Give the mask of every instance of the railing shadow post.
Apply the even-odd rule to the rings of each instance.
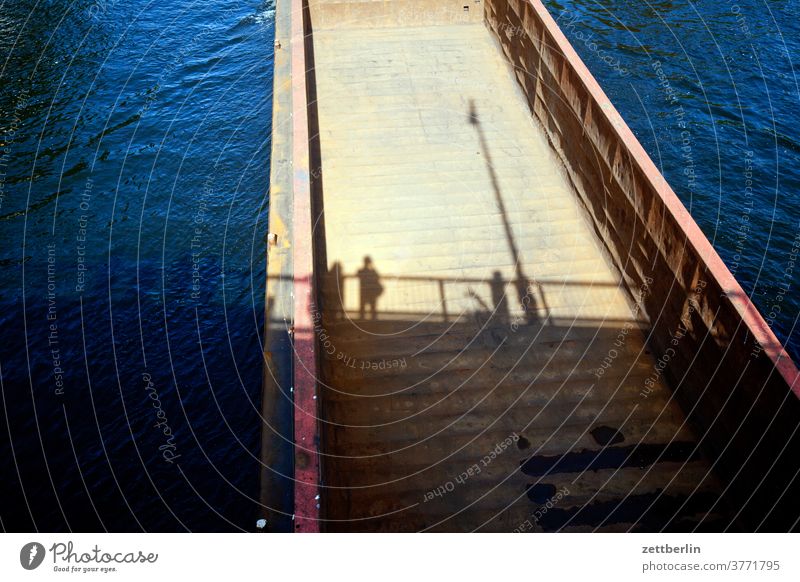
[[[441,301],[443,317],[445,322],[449,321],[446,301],[444,281],[443,279],[439,279],[439,289]]]

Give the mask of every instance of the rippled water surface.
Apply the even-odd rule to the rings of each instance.
[[[3,342],[0,348],[4,408],[14,445],[13,454],[3,454],[3,526],[9,529],[219,530],[252,529],[256,517],[264,263],[270,140],[274,5],[256,0],[224,2],[111,0],[96,2],[3,2],[0,15],[2,139],[6,162],[0,213]]]
[[[269,163],[274,5],[267,1],[0,1],[0,265],[2,269],[0,371],[2,382],[2,528],[12,530],[252,530],[256,514],[264,263]],[[798,278],[788,270],[799,229],[798,85],[791,61],[800,55],[800,5],[796,0],[721,2],[550,1],[550,10],[716,248],[796,357],[800,354]]]

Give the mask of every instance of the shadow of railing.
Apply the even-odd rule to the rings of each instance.
[[[355,274],[344,274],[334,265],[323,284],[322,304],[323,314],[329,320],[347,319],[360,320],[370,319],[391,320],[397,319],[436,322],[451,322],[466,318],[481,320],[491,318],[495,321],[519,325],[531,324],[554,325],[612,325],[632,321],[629,309],[626,313],[611,311],[609,305],[618,305],[619,294],[624,292],[617,283],[548,279],[526,280],[522,286],[515,278],[503,278],[498,270],[489,278],[377,275],[374,269],[366,282],[363,269]],[[645,325],[645,319],[636,322]]]

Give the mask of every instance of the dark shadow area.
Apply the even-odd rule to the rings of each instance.
[[[731,525],[733,516],[696,438],[682,424],[682,416],[663,383],[644,397],[642,393],[656,361],[646,352],[644,335],[636,328],[618,345],[623,322],[575,321],[566,325],[538,322],[513,328],[502,312],[488,312],[484,318],[451,314],[449,321],[390,316],[378,310],[376,319],[324,318],[318,332],[322,344],[321,390],[325,411],[323,425],[325,518],[328,531],[416,531],[427,528],[443,531],[514,531],[550,500],[536,501],[527,494],[533,486],[542,485],[571,491],[536,525],[540,532],[602,527],[640,531],[718,531]],[[601,376],[597,373],[612,348],[619,354]],[[529,446],[514,446],[512,437]],[[603,431],[614,433],[603,441]]]
[[[312,230],[316,240],[326,240],[323,189],[322,153],[321,149],[316,74],[316,64],[313,39],[313,24],[307,0],[304,0],[303,4],[305,28],[306,80],[308,128],[309,142],[309,174],[312,200],[311,205],[313,218],[312,223]],[[324,273],[327,268],[327,254],[325,245],[314,244],[314,265],[316,273]]]

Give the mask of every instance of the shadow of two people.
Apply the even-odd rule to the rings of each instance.
[[[358,316],[360,320],[370,319],[375,321],[378,317],[378,300],[384,292],[384,285],[371,257],[368,255],[363,258],[363,265],[354,276],[345,275],[340,262],[335,262],[329,272],[326,287],[327,305],[335,319],[339,319],[345,313],[344,282],[346,278],[356,278],[359,282],[359,303]],[[488,281],[492,300],[492,307],[487,306],[477,293],[470,289],[468,295],[478,302],[478,309],[474,310],[475,315],[488,315],[495,321],[504,323],[511,320],[507,290],[508,283],[512,283],[517,292],[520,306],[523,314],[520,320],[531,325],[538,319],[536,314],[537,306],[535,284],[525,279],[518,279],[511,281],[504,279],[500,271],[495,271],[492,278]],[[452,280],[430,277],[430,281],[436,283],[441,290],[445,284],[461,284],[470,282],[457,279]],[[446,314],[446,308],[444,304],[440,307]],[[419,280],[421,277],[414,277],[409,280]],[[441,301],[445,301],[443,289]]]

